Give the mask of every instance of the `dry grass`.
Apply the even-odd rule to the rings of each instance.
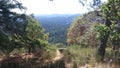
[[[67,66],[66,68],[70,68],[71,67],[72,68],[76,67],[77,68],[120,68],[120,65],[118,64],[108,63],[110,62],[98,63],[96,60],[96,48],[89,48],[91,47],[87,48],[82,48],[78,46],[71,46],[66,48],[68,49],[65,51],[64,52],[64,59],[66,63],[66,67]],[[109,48],[105,50],[107,51],[105,57],[106,58],[108,57],[112,55],[110,55],[111,50]]]
[[[1,66],[3,65],[3,67],[1,67],[0,68],[3,68],[4,66],[8,66],[5,68],[14,68],[12,67],[17,68],[120,68],[120,65],[118,64],[114,64],[106,62],[102,63],[97,63],[95,58],[96,54],[96,48],[82,48],[78,46],[70,46],[66,47],[66,48],[62,53],[62,55],[59,51],[59,54],[57,49],[56,51],[57,47],[55,46],[50,46],[52,47],[47,47],[46,51],[44,51],[44,54],[43,52],[41,57],[37,57],[32,54],[27,56],[27,57],[33,55],[33,57],[31,58],[26,59],[21,57],[22,56],[18,57],[8,57],[3,59],[1,63]],[[111,56],[111,52],[110,54],[111,48],[110,50],[109,48],[105,50],[107,51],[105,57],[106,59],[109,56]],[[57,60],[54,60],[54,63],[53,60],[55,58],[57,58]],[[59,56],[63,55],[62,56],[62,57]]]

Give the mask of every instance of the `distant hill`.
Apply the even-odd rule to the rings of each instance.
[[[37,15],[35,16],[40,22],[42,26],[45,30],[45,31],[49,33],[49,42],[52,43],[64,43],[65,44],[66,43],[66,39],[67,29],[68,29],[70,25],[76,17],[80,16],[80,14],[54,14],[50,15]]]
[[[85,46],[83,47],[89,46],[93,46],[93,47],[99,44],[98,40],[96,38],[96,33],[97,33],[94,29],[94,27],[95,25],[100,23],[104,23],[105,21],[101,16],[100,14],[102,13],[99,11],[93,11],[95,12],[90,12],[82,15],[76,18],[69,28],[68,30],[67,37],[67,43],[73,45],[73,44],[78,45]]]

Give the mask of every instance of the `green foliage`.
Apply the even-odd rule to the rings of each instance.
[[[17,42],[19,42],[15,37],[15,35],[19,33],[19,30],[22,28],[18,28],[17,29],[18,25],[22,25],[22,23],[18,23],[18,19],[20,19],[24,21],[25,17],[25,15],[23,14],[18,14],[10,10],[15,9],[25,9],[22,5],[22,4],[15,0],[1,0],[0,3],[0,11],[1,9],[0,14],[0,49],[4,54],[8,54],[9,53],[16,48],[19,47],[19,43]]]
[[[22,47],[27,48],[31,51],[31,49],[34,50],[36,46],[41,48],[45,47],[48,43],[47,38],[48,40],[48,34],[45,34],[44,31],[40,25],[40,23],[34,18],[33,18],[34,16],[33,15],[29,16],[28,16],[24,14],[19,14],[10,10],[15,9],[25,9],[25,7],[23,7],[21,3],[20,3],[16,0],[1,0],[0,3],[0,11],[1,9],[0,14],[0,49],[4,54],[8,54],[13,51],[13,50],[17,48],[18,49]]]
[[[102,6],[102,14],[103,18],[107,21],[105,23],[101,25],[101,24],[96,27],[98,28],[96,28],[98,32],[98,36],[100,40],[101,43],[99,48],[98,51],[98,55],[103,58],[105,53],[105,49],[107,44],[108,43],[112,42],[112,44],[111,44],[113,48],[113,51],[114,49],[117,53],[119,49],[118,47],[120,47],[117,45],[120,45],[119,40],[120,40],[119,35],[120,35],[118,29],[119,31],[119,26],[117,27],[115,26],[120,24],[119,22],[120,20],[119,21],[120,17],[120,13],[119,15],[120,11],[119,8],[120,10],[120,3],[119,5],[120,1],[120,0],[108,0],[108,2]]]
[[[45,34],[43,28],[41,27],[39,22],[34,18],[30,16],[27,16],[27,23],[26,21],[27,25],[26,23],[26,28],[24,32],[21,36],[20,42],[21,41],[22,42],[24,46],[22,47],[27,47],[29,51],[30,50],[34,50],[36,47],[43,48],[48,44],[48,40],[47,42],[48,38],[48,34]]]
[[[120,39],[119,35],[120,37],[120,29],[118,25],[110,25],[112,26],[112,30],[110,34],[110,41],[111,41],[113,45],[119,45],[120,43],[119,44]]]
[[[84,14],[84,15],[77,18],[73,23],[68,30],[67,37],[67,43],[70,44],[74,44],[81,45],[83,47],[93,46],[93,47],[97,45],[98,43],[98,42],[95,36],[96,36],[96,31],[94,29],[94,25],[99,23],[103,21],[102,20],[100,16],[97,16],[97,14],[101,13],[97,11],[93,11],[95,12],[90,12],[86,14]]]
[[[1,40],[0,45],[0,50],[5,54],[9,54],[16,46],[15,45],[15,41],[13,39],[12,40],[10,36],[8,37],[4,37],[0,36],[0,42]]]
[[[110,30],[106,25],[102,24],[98,24],[94,26],[96,27],[94,28],[97,32],[97,38],[99,39],[103,39],[107,32],[108,34]]]
[[[81,46],[82,47],[96,47],[99,43],[99,42],[95,36],[97,35],[97,33],[94,29],[94,25],[96,24],[90,24],[90,27],[86,29],[86,32],[81,36],[80,36],[77,38],[78,42]]]
[[[109,33],[110,37],[109,35],[110,42],[115,43],[120,43],[118,42],[119,38],[119,34],[120,36],[119,32],[120,34],[119,30],[120,28],[119,27],[119,23],[120,19],[119,21],[120,16],[119,12],[120,14],[120,9],[119,11],[120,7],[120,3],[119,5],[120,1],[118,0],[108,0],[108,2],[102,6],[102,14],[103,18],[110,21],[111,22],[106,22],[105,24],[101,24],[96,26],[95,27],[98,33],[98,35],[96,35],[100,38],[98,39],[102,38],[100,39],[105,38],[103,37]],[[117,44],[112,44],[115,45]]]
[[[108,18],[112,23],[119,23],[120,13],[119,15],[120,11],[119,8],[120,10],[120,3],[119,5],[120,1],[118,0],[108,0],[108,2],[102,7],[103,15],[103,16]]]

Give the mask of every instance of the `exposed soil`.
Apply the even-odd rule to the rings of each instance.
[[[60,60],[63,56],[63,53],[62,55],[58,49],[56,51],[56,56],[57,57],[53,58],[53,62],[54,61]]]

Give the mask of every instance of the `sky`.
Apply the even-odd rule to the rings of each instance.
[[[79,0],[52,0],[54,1],[46,0],[19,0],[24,4],[22,5],[27,7],[27,12],[25,13],[29,14],[33,13],[34,14],[75,14],[79,13],[80,14],[88,12],[88,11],[87,7],[83,7],[79,2]]]

